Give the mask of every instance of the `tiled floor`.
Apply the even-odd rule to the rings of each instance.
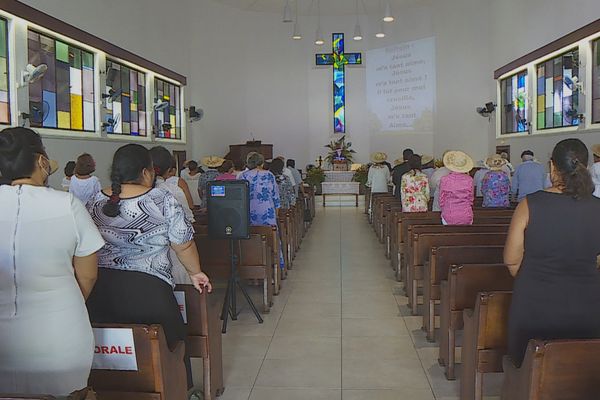
[[[321,400],[406,400],[458,399],[458,381],[447,383],[437,362],[437,347],[427,342],[421,329],[421,317],[409,316],[405,297],[400,295],[400,284],[396,283],[388,261],[360,207],[329,207],[318,209],[317,216],[303,243],[294,265],[270,314],[264,314],[265,323],[259,325],[245,307],[238,321],[230,322],[229,330],[223,337],[225,391],[221,400],[269,400],[273,399],[300,400],[308,399]],[[259,295],[257,288],[251,288],[257,299]],[[497,393],[497,384],[491,389]]]

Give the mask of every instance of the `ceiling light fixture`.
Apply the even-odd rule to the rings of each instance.
[[[318,20],[318,25],[317,29],[316,34],[315,44],[320,46],[324,44],[324,41],[321,29],[320,18],[320,0],[317,0]]]
[[[392,16],[390,1],[388,0],[386,5],[385,12],[383,19],[384,22],[393,22],[395,19],[393,15]]]
[[[384,28],[384,24],[382,22],[380,25],[380,29],[378,31],[375,36],[378,38],[384,38],[386,36]]]
[[[299,13],[298,12],[298,6],[299,0],[295,0],[295,20],[293,32],[292,37],[295,40],[300,40],[302,39],[302,35],[300,33],[298,26]]]
[[[355,6],[356,12],[356,24],[355,26],[353,39],[356,41],[359,41],[363,39],[363,38],[359,21],[358,4],[358,0],[356,0],[356,8]]]
[[[289,0],[286,0],[284,7],[283,14],[283,21],[284,23],[288,23],[293,22],[291,10],[289,3]]]

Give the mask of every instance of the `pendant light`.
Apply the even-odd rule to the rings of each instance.
[[[318,25],[317,29],[316,34],[315,44],[320,46],[324,44],[324,41],[321,29],[320,18],[320,0],[317,0],[318,18]]]
[[[375,36],[378,38],[384,38],[386,36],[384,28],[384,26],[383,21],[380,25],[379,29]]]
[[[385,12],[383,19],[384,22],[393,22],[395,19],[393,15],[392,14],[391,9],[390,0],[388,0],[386,5]]]
[[[360,25],[359,22],[358,3],[358,0],[356,0],[356,24],[355,26],[353,39],[356,41],[359,41],[363,39],[363,38]]]
[[[288,23],[293,22],[291,10],[289,3],[289,0],[286,0],[284,7],[283,14],[283,21],[284,23]]]
[[[299,31],[298,24],[299,15],[298,12],[298,4],[299,0],[296,0],[295,9],[295,19],[293,32],[292,39],[297,40],[301,40],[302,38],[302,36]]]

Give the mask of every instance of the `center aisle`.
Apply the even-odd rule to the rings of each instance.
[[[399,296],[400,284],[396,283],[383,251],[360,208],[348,207],[318,208],[316,218],[304,241],[280,295],[276,297],[271,313],[264,315],[265,321],[261,326],[245,309],[237,322],[230,323],[229,331],[223,337],[225,391],[221,400],[303,400],[307,399],[324,400],[342,399],[347,400],[458,399],[457,382],[446,382],[437,363],[437,347],[426,342],[420,330],[421,317],[409,317],[405,296]]]

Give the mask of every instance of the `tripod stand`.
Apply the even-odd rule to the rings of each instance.
[[[222,333],[226,333],[228,320],[229,316],[230,316],[232,320],[237,320],[238,313],[237,310],[237,301],[236,297],[237,288],[239,288],[251,308],[259,323],[263,323],[263,320],[261,316],[245,288],[240,281],[237,266],[239,260],[235,250],[235,245],[237,241],[234,239],[229,239],[230,245],[231,269],[231,274],[228,283],[222,309],[221,318],[223,320]]]

